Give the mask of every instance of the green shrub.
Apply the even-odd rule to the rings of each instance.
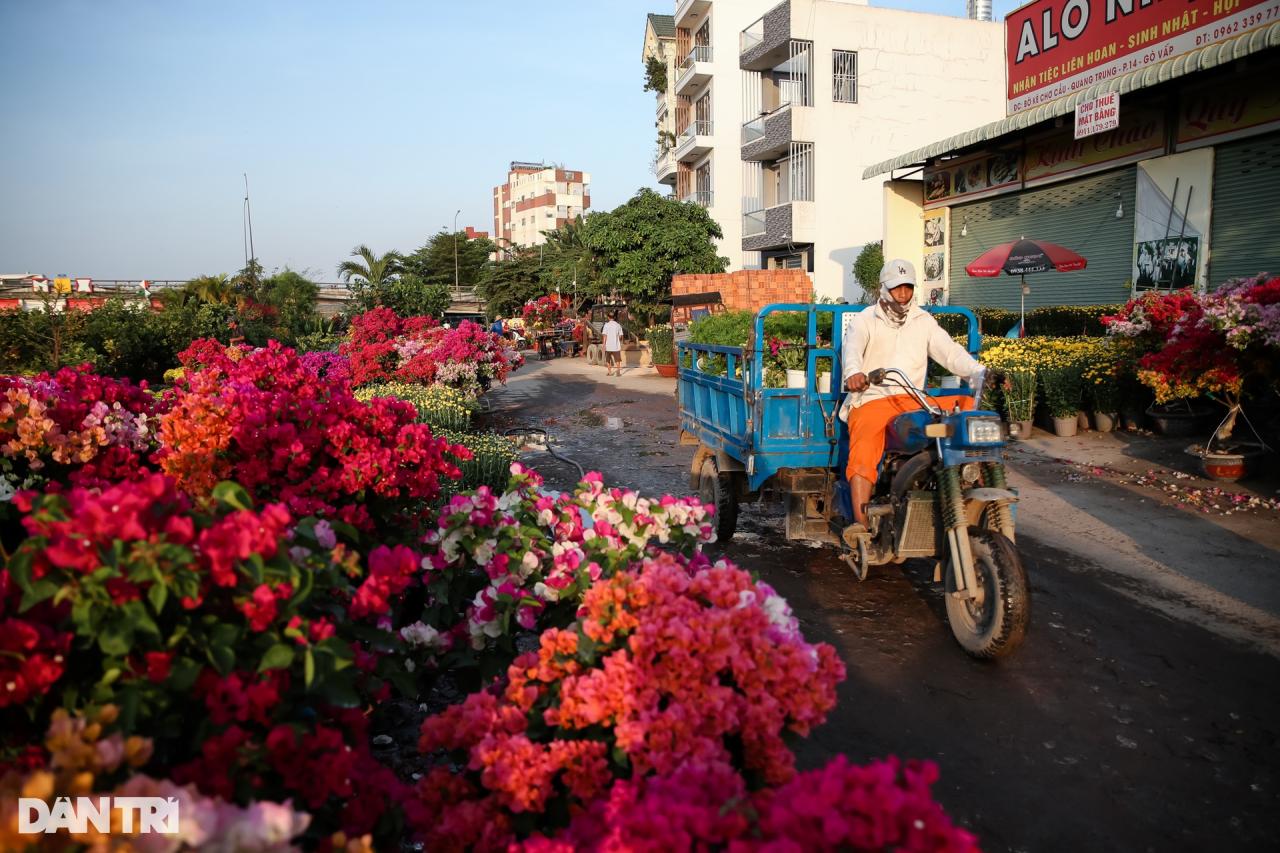
[[[674,363],[674,341],[672,328],[668,325],[658,325],[650,328],[647,333],[651,354],[654,364],[662,364],[666,365]]]
[[[1060,305],[1056,306],[1044,306],[1029,310],[1026,315],[1027,332],[1028,336],[1047,337],[1068,337],[1079,336],[1100,337],[1106,334],[1100,318],[1105,315],[1118,313],[1122,305]],[[978,317],[981,333],[986,336],[1002,337],[1017,325],[1020,316],[1018,311],[992,307],[980,307],[972,309]],[[961,315],[938,315],[936,319],[943,328],[953,335],[967,331],[967,323]]]

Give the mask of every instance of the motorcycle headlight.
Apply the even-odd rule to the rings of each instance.
[[[1003,439],[1000,421],[994,418],[968,418],[967,423],[967,443],[972,444],[1002,443]]]

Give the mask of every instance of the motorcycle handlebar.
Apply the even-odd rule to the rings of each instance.
[[[868,375],[868,382],[873,385],[878,385],[882,384],[886,373],[886,369],[882,368],[871,371]]]

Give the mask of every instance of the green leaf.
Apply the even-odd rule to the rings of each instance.
[[[103,653],[112,656],[123,656],[128,654],[132,647],[133,631],[117,624],[113,624],[105,627],[98,637],[98,645]]]
[[[39,603],[56,595],[60,588],[60,584],[48,577],[32,582],[23,594],[19,607],[19,612],[25,611]]]
[[[179,657],[174,660],[171,667],[170,674],[166,688],[176,693],[187,691],[193,686],[201,670],[201,666],[195,661],[186,657]]]
[[[315,662],[312,649],[307,648],[304,657],[304,685],[309,690],[315,678]]]
[[[578,658],[588,666],[592,665],[595,661],[597,645],[596,641],[584,633],[579,626],[578,633]]]
[[[293,647],[283,644],[277,644],[270,647],[263,656],[258,668],[259,672],[274,669],[281,669],[289,667],[293,662],[295,655],[295,651]]]
[[[158,582],[152,584],[148,591],[148,599],[155,613],[161,613],[168,598],[168,587],[162,582]]]
[[[226,506],[239,510],[249,510],[253,508],[253,502],[248,492],[240,485],[232,481],[222,481],[217,484],[212,491],[212,496],[214,500]]]
[[[215,645],[209,647],[208,652],[210,660],[221,675],[226,675],[235,667],[235,655],[233,651],[229,646],[223,645]]]
[[[108,669],[98,683],[104,686],[112,684],[119,678],[122,673],[121,669],[116,667]]]
[[[161,635],[158,627],[140,600],[129,602],[123,606],[122,611],[129,621],[133,630],[145,633],[157,637]]]

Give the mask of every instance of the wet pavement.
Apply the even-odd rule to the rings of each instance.
[[[1011,478],[1020,489],[1019,546],[1032,581],[1032,623],[1026,643],[1013,658],[994,663],[973,661],[952,641],[930,560],[873,569],[866,583],[858,583],[833,549],[785,541],[780,506],[744,505],[736,537],[723,554],[773,584],[791,603],[809,638],[834,644],[849,670],[830,721],[795,746],[804,767],[818,765],[840,752],[858,760],[890,754],[936,760],[943,775],[935,793],[954,819],[977,833],[987,851],[1272,849],[1280,833],[1280,515],[1264,501],[1276,497],[1270,482],[1222,489],[1265,499],[1252,508],[1202,512],[1163,487],[1212,488],[1192,478],[1178,478],[1170,442],[1148,436],[1051,438],[1040,434],[1011,452]],[[674,382],[638,368],[615,380],[578,359],[531,362],[491,395],[490,425],[499,429],[525,424],[546,428],[554,450],[617,484],[651,495],[689,492],[688,469],[695,448],[679,445]],[[568,488],[577,478],[577,468],[544,452],[526,456],[554,488]]]

